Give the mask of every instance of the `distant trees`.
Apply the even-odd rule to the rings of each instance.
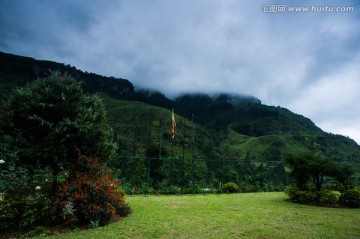
[[[314,141],[309,141],[309,149],[295,155],[289,155],[285,157],[285,161],[290,168],[289,176],[295,181],[295,185],[288,186],[285,191],[291,201],[299,203],[321,205],[331,206],[342,205],[348,207],[360,207],[360,190],[355,188],[351,179],[354,171],[349,165],[344,162],[338,161],[330,157],[326,157],[319,151],[313,150],[319,147]],[[325,186],[325,182],[327,182],[326,188]],[[340,194],[335,191],[340,191]]]
[[[354,172],[353,171],[350,166],[343,162],[336,161],[336,160],[329,157],[325,157],[320,153],[307,150],[294,155],[289,155],[285,157],[285,161],[290,168],[289,176],[295,181],[297,187],[302,190],[306,190],[310,182],[313,185],[317,191],[320,191],[324,184],[326,176],[327,177],[335,179],[344,188],[348,187],[349,180]]]
[[[22,86],[31,81],[35,80],[39,77],[46,77],[50,74],[49,69],[56,70],[64,74],[68,74],[75,78],[78,81],[84,82],[84,88],[87,93],[104,92],[117,99],[129,99],[133,97],[134,93],[134,87],[132,83],[125,79],[120,78],[108,77],[92,73],[84,72],[72,66],[50,61],[42,61],[27,57],[23,57],[0,52],[0,72],[3,73],[2,80],[6,80],[16,85],[17,84]]]
[[[164,162],[165,161],[158,157],[160,157],[160,143],[158,142],[153,142],[149,147],[146,152],[146,157],[151,158],[150,162],[149,163],[149,171],[150,169],[149,175],[153,182],[152,184],[155,189],[158,189],[160,181],[166,177],[167,176],[164,169]],[[161,146],[161,156],[165,158],[169,156],[168,149],[163,146]]]
[[[173,101],[169,99],[163,94],[157,91],[141,89],[139,90],[138,90],[133,93],[132,100],[134,100],[144,102],[153,105],[158,106],[169,109],[174,107],[174,105]]]

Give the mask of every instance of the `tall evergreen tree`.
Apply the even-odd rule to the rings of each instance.
[[[73,162],[77,156],[76,151],[80,150],[82,153],[95,154],[102,160],[107,160],[114,154],[116,145],[112,142],[112,131],[106,120],[106,113],[101,100],[98,96],[85,94],[82,89],[81,84],[70,77],[65,76],[61,76],[56,72],[52,72],[52,74],[47,78],[37,80],[13,92],[3,104],[3,113],[0,121],[1,143],[3,151],[16,153],[19,164],[30,167],[34,165],[43,166],[49,166],[56,172],[66,167]]]

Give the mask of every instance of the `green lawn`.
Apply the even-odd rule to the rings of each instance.
[[[133,209],[133,213],[128,217],[117,223],[95,229],[79,231],[59,235],[52,238],[153,238],[307,238],[360,238],[360,209],[329,208],[308,206],[296,204],[285,201],[286,197],[283,193],[249,193],[245,194],[218,195],[154,196],[146,197],[142,196],[128,197],[127,200]]]

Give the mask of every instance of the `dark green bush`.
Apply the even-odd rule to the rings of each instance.
[[[312,204],[317,202],[317,194],[316,192],[308,191],[299,191],[298,190],[297,195],[298,202],[306,204]]]
[[[338,203],[339,199],[339,195],[332,191],[328,190],[320,190],[322,191],[318,192],[318,199],[321,204],[330,205],[334,205]]]
[[[312,204],[317,202],[318,196],[316,192],[311,191],[307,191],[301,190],[297,187],[293,185],[289,186],[285,189],[285,192],[289,197],[291,201],[297,203]]]
[[[342,193],[339,199],[340,204],[350,207],[354,207],[355,208],[360,207],[360,190],[358,189],[351,189]]]
[[[230,193],[234,193],[239,191],[239,186],[236,184],[232,182],[227,182],[229,183],[224,184],[222,190],[224,192]]]
[[[6,162],[7,166],[7,169],[0,171],[0,190],[3,194],[3,198],[1,202],[0,211],[0,227],[9,228],[11,227],[16,228],[33,228],[37,226],[46,224],[52,216],[49,209],[50,205],[49,193],[53,176],[50,168],[34,168],[30,170],[19,166],[16,166],[14,162]]]
[[[293,185],[286,187],[285,192],[289,197],[292,202],[299,203],[307,204],[326,205],[334,205],[338,204],[339,200],[339,196],[336,192],[329,190],[322,190],[318,192],[315,190],[306,190],[308,191],[301,190],[297,187]]]
[[[294,202],[298,202],[298,198],[297,193],[299,191],[298,187],[294,186],[295,185],[291,185],[285,188],[285,194],[287,194],[288,195],[290,200]]]
[[[18,213],[17,212],[16,207],[14,207],[11,203],[0,199],[0,229],[2,230],[13,227],[17,224],[16,223],[15,218]]]

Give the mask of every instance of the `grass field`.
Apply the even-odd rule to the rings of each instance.
[[[58,235],[51,238],[163,238],[294,238],[360,238],[360,209],[352,209],[317,207],[295,204],[285,201],[286,197],[283,193],[268,193],[228,194],[219,195],[155,196],[146,197],[142,196],[129,197],[127,200],[133,209],[133,213],[128,217],[117,223],[94,229],[78,231]]]

